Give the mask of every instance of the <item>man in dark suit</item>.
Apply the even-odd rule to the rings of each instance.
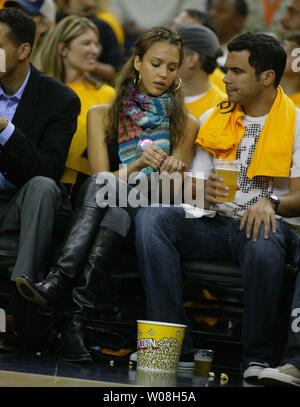
[[[70,144],[77,127],[77,117],[80,111],[80,102],[76,94],[68,87],[36,70],[30,63],[30,56],[35,34],[35,22],[23,12],[15,9],[2,9],[0,13],[0,45],[2,49],[0,56],[5,59],[6,67],[5,72],[0,72],[0,237],[12,231],[19,231],[18,255],[11,278],[13,282],[21,275],[27,275],[36,280],[43,261],[51,244],[54,220],[61,203],[61,193],[59,181],[63,173],[66,159]]]

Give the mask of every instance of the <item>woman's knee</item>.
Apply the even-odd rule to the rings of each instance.
[[[128,235],[131,225],[131,219],[129,215],[125,209],[118,207],[114,207],[116,208],[109,208],[107,209],[103,218],[101,222],[101,226],[113,231],[119,234],[124,237]]]

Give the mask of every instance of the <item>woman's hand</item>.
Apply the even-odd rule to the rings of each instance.
[[[162,165],[167,158],[168,157],[166,153],[159,147],[153,144],[146,149],[138,160],[139,160],[139,165],[142,169],[149,166],[155,169],[155,170],[159,170]]]
[[[186,167],[187,167],[185,163],[179,159],[173,156],[168,156],[163,163],[160,168],[160,172],[166,172],[169,174],[171,174],[175,172],[179,172],[181,173],[185,171]]]

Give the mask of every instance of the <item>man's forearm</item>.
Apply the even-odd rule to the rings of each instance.
[[[296,191],[298,192],[291,192],[287,194],[281,195],[279,196],[280,200],[280,204],[279,205],[276,213],[281,216],[286,217],[295,217],[300,216],[300,191]]]

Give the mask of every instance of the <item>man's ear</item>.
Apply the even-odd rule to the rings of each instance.
[[[18,53],[18,58],[21,60],[23,60],[29,57],[30,54],[32,49],[30,44],[28,43],[23,43],[19,46]]]
[[[265,86],[269,86],[273,84],[275,81],[275,71],[273,70],[268,70],[261,73],[262,77],[261,77]]]
[[[139,56],[137,54],[134,58],[134,68],[137,69],[135,70],[139,72],[140,71],[140,67],[142,62]]]
[[[194,51],[190,53],[189,53],[186,58],[187,58],[187,66],[190,70],[191,69],[199,68],[200,61],[200,57],[198,53]]]

